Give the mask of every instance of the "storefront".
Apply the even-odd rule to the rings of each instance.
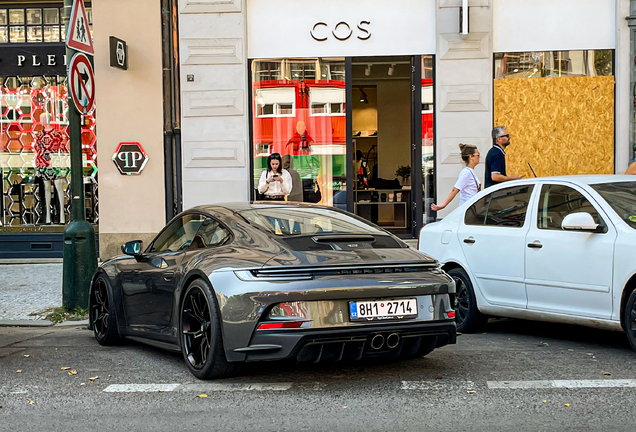
[[[41,5],[31,4],[27,6],[0,4],[0,177],[2,181],[0,200],[0,258],[49,258],[62,256],[62,233],[70,215],[70,163],[68,149],[68,113],[64,38],[65,28],[61,3],[46,2]],[[97,146],[95,112],[82,117],[82,138],[86,217],[97,229],[99,218],[97,190]],[[92,21],[90,4],[86,5],[90,25]]]
[[[183,0],[179,8],[179,39],[181,62],[184,208],[199,204],[260,198],[258,183],[269,155],[279,152],[295,183],[287,200],[317,203],[349,210],[403,237],[415,236],[422,225],[449,214],[456,202],[437,214],[430,212],[430,204],[448,195],[462,167],[458,143],[474,144],[485,155],[493,144],[490,136],[493,125],[507,125],[514,142],[508,154],[510,170],[530,176],[529,162],[538,175],[622,172],[632,154],[628,148],[629,110],[633,91],[629,83],[629,35],[625,18],[629,13],[629,0],[534,0],[467,0],[329,1],[309,3],[286,0],[233,0],[226,2]],[[475,171],[484,180],[483,160]],[[576,155],[593,154],[579,164]]]
[[[434,194],[434,99],[435,5],[433,1],[401,1],[360,11],[358,2],[342,2],[309,7],[288,0],[268,1],[249,1],[248,8],[248,30],[250,142],[252,188],[249,198],[260,199],[258,183],[270,155],[278,153],[292,178],[293,186],[288,201],[317,203],[350,211],[404,237],[413,237],[424,219],[426,204],[432,202]],[[291,14],[298,18],[282,27],[274,27],[270,23],[283,21]],[[289,34],[299,35],[290,39]]]

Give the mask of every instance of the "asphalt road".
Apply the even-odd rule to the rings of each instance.
[[[636,357],[623,334],[577,327],[510,320],[491,320],[485,333],[460,335],[457,345],[445,347],[419,360],[302,366],[291,362],[253,363],[239,377],[215,382],[199,382],[188,373],[181,356],[132,342],[116,347],[100,347],[89,332],[81,328],[0,328],[0,431],[196,431],[203,430],[226,431],[513,431],[632,431],[636,425],[636,388],[573,388],[581,383],[611,385],[636,378]],[[552,384],[550,380],[594,380],[569,382],[559,388],[533,388]]]

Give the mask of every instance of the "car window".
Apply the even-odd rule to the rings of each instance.
[[[465,225],[483,225],[485,220],[489,202],[492,194],[489,194],[479,200],[475,203],[466,211],[464,221]]]
[[[602,224],[602,220],[595,208],[580,192],[573,188],[566,186],[553,184],[542,186],[538,207],[537,227],[540,229],[553,230],[562,230],[561,225],[563,220],[568,214],[580,212],[586,212],[592,215],[595,223]]]
[[[611,183],[604,183],[591,185],[612,208],[632,229],[636,229],[636,182],[613,182]]]
[[[485,225],[491,225],[511,227],[522,227],[524,223],[531,194],[533,189],[533,185],[525,185],[499,190],[493,193],[488,208]]]
[[[187,214],[171,223],[155,240],[152,245],[150,252],[158,253],[161,252],[175,252],[189,247],[197,232],[203,223],[205,218],[199,214]]]
[[[365,221],[354,216],[321,208],[299,207],[292,208],[286,207],[275,208],[270,207],[246,210],[239,212],[249,223],[278,236],[308,235],[323,234],[386,234],[384,232]]]
[[[194,237],[189,248],[192,249],[200,249],[219,246],[224,244],[231,236],[230,232],[218,221],[212,218],[207,218],[204,223],[203,223]]]
[[[464,222],[467,225],[481,225],[511,227],[522,227],[525,221],[526,214],[533,188],[533,185],[524,185],[498,190],[482,198],[472,205],[466,212]]]

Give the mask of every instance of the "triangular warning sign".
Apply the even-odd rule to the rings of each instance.
[[[66,45],[70,48],[91,55],[95,55],[86,12],[83,0],[74,0],[71,14],[71,18],[69,22],[69,27],[67,31]]]

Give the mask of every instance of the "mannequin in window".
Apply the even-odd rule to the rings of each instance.
[[[285,147],[285,153],[295,155],[311,155],[311,146],[314,141],[307,131],[305,122],[300,119],[297,123],[295,132],[294,133],[287,143]]]
[[[50,122],[50,116],[46,113],[41,113],[40,119],[43,129],[36,133],[33,147],[34,153],[35,176],[41,179],[43,184],[45,204],[43,208],[45,223],[50,225],[51,221],[51,187],[53,183],[56,190],[59,203],[60,224],[65,224],[64,205],[63,178],[59,167],[53,167],[51,163],[51,154],[60,151],[63,140],[63,134],[58,130],[53,128]]]

